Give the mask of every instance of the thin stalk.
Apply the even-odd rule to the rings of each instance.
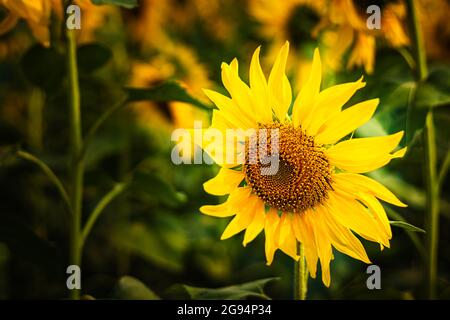
[[[81,245],[84,244],[92,228],[100,215],[109,203],[110,203],[120,194],[125,190],[128,185],[127,183],[117,183],[111,191],[106,194],[99,202],[90,215],[84,227],[82,232],[82,236]]]
[[[427,287],[428,299],[436,299],[437,262],[438,258],[439,218],[439,201],[440,197],[439,182],[437,174],[437,158],[435,132],[433,114],[433,110],[431,107],[426,115],[425,126],[423,131],[424,145],[424,179],[426,182],[426,191],[427,195],[426,199],[427,233],[426,244],[427,252]],[[407,0],[407,6],[408,14],[410,18],[410,31],[412,38],[412,43],[416,64],[416,82],[424,81],[428,75],[426,57],[422,34],[418,18],[418,14],[416,5],[417,1],[411,0]]]
[[[44,94],[41,90],[37,88],[33,88],[31,91],[28,106],[28,140],[30,147],[34,150],[41,151],[43,147],[43,110],[45,98]]]
[[[428,298],[432,299],[436,299],[437,262],[438,258],[439,219],[439,187],[436,169],[436,155],[437,157],[435,138],[435,133],[433,119],[433,112],[429,111],[426,117],[425,130],[424,128],[425,160],[425,170],[427,194],[427,243],[426,243],[428,259],[427,260],[427,282]]]
[[[419,82],[423,80],[428,76],[428,71],[424,46],[423,42],[422,31],[420,27],[416,5],[416,0],[407,0],[407,8],[409,19],[410,28],[410,32],[412,39],[413,53],[415,61],[416,70],[416,77]]]
[[[70,200],[73,211],[71,224],[70,241],[70,264],[73,265],[81,266],[81,251],[82,247],[81,240],[81,227],[82,205],[83,183],[84,166],[83,161],[79,158],[82,148],[80,97],[77,60],[76,35],[74,30],[66,30],[67,48],[67,58],[69,85],[70,117],[71,163],[71,187]],[[79,300],[80,296],[80,290],[75,289],[70,292],[71,299]]]
[[[306,264],[306,260],[304,250],[304,245],[297,241],[297,252],[299,256],[299,260],[295,261],[294,268],[294,300],[306,300],[307,293],[308,287],[307,289],[308,281],[308,273]]]
[[[25,151],[19,150],[16,155],[21,158],[37,165],[50,180],[55,186],[68,207],[69,211],[71,211],[71,206],[69,197],[63,184],[57,176],[46,163],[45,163],[40,159],[33,155]]]

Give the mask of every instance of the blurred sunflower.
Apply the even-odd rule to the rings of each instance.
[[[270,45],[267,60],[272,61],[276,56],[279,49],[287,39],[290,42],[293,52],[288,63],[289,68],[288,72],[292,71],[295,77],[293,82],[296,89],[300,89],[299,85],[305,82],[311,67],[311,59],[309,59],[303,49],[307,49],[308,45],[314,47],[318,45],[312,36],[323,14],[326,7],[326,0],[288,0],[284,1],[270,0],[250,0],[249,5],[249,14],[259,23],[259,33],[266,39],[270,40]]]
[[[331,0],[325,15],[323,16],[317,31],[323,31],[323,35],[322,39],[326,50],[324,52],[324,61],[328,66],[334,70],[339,70],[342,64],[343,56],[350,50],[347,67],[349,69],[355,66],[362,66],[368,74],[372,73],[374,65],[376,43],[376,39],[380,38],[386,40],[387,44],[396,48],[409,44],[409,40],[403,25],[403,20],[406,14],[406,9],[403,1],[399,0],[362,1],[344,0]],[[377,29],[371,30],[367,28],[366,21],[369,16],[366,12],[369,5],[378,5],[381,9],[381,29]]]
[[[162,51],[160,52],[148,63],[135,62],[132,66],[132,74],[131,85],[138,87],[149,87],[157,85],[170,79],[178,79],[183,87],[192,95],[200,100],[205,100],[202,90],[202,88],[211,85],[206,67],[200,63],[192,50],[185,46],[168,42]],[[195,120],[203,121],[207,125],[210,121],[207,113],[189,104],[178,102],[172,102],[159,104],[148,102],[141,102],[134,105],[138,118],[141,122],[154,127],[154,126],[171,130],[174,128],[192,128]]]
[[[418,3],[418,12],[424,36],[424,40],[426,48],[426,53],[431,57],[437,59],[443,59],[450,62],[450,25],[448,22],[448,14],[450,11],[450,2],[446,0],[420,0]]]
[[[0,9],[6,9],[7,11],[6,15],[0,23],[0,35],[12,30],[20,19],[24,19],[27,23],[36,39],[44,45],[49,45],[50,36],[49,35],[49,28],[52,6],[52,5],[55,0],[0,0]]]
[[[338,142],[371,118],[378,104],[378,99],[367,100],[342,110],[343,105],[365,84],[362,80],[338,85],[320,91],[322,70],[319,50],[315,49],[310,76],[293,103],[292,114],[288,115],[292,99],[291,85],[284,71],[290,46],[287,41],[278,54],[267,81],[260,66],[259,57],[260,47],[254,52],[249,71],[250,86],[244,83],[238,75],[238,63],[235,58],[230,64],[222,63],[222,81],[231,98],[209,90],[204,91],[219,109],[213,111],[212,128],[222,131],[229,129],[253,130],[253,136],[263,134],[262,129],[278,129],[278,143],[279,169],[270,175],[264,173],[263,159],[257,156],[257,161],[249,161],[250,150],[254,150],[248,136],[242,135],[237,143],[245,145],[245,149],[242,162],[223,164],[217,176],[204,184],[205,191],[214,195],[230,195],[223,204],[202,206],[200,210],[203,214],[219,217],[235,216],[223,232],[221,239],[226,239],[245,230],[243,245],[248,245],[260,232],[265,231],[265,251],[268,265],[272,263],[275,251],[279,248],[294,259],[298,259],[297,241],[303,244],[309,272],[313,278],[316,274],[317,260],[321,262],[322,280],[326,286],[330,286],[330,262],[333,257],[332,247],[356,259],[369,263],[365,249],[354,233],[368,240],[379,243],[382,249],[388,247],[392,234],[388,219],[379,199],[397,206],[405,206],[386,188],[376,181],[361,174],[377,169],[404,155],[406,148],[393,152],[402,138],[403,132],[381,137],[355,138]],[[272,133],[267,133],[267,151],[274,150]],[[206,152],[212,146],[204,146]]]

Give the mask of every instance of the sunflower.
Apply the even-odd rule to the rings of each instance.
[[[249,10],[250,16],[258,22],[258,30],[260,35],[264,38],[270,41],[269,53],[267,55],[267,59],[273,61],[285,40],[289,41],[293,51],[288,64],[289,68],[288,72],[294,73],[294,79],[293,83],[296,89],[300,89],[299,85],[305,81],[311,67],[311,60],[306,52],[309,44],[313,44],[313,48],[317,46],[315,36],[315,31],[326,8],[325,0],[287,0],[283,1],[271,0],[250,0],[249,5]]]
[[[210,82],[207,69],[197,58],[194,51],[188,47],[171,42],[167,42],[163,50],[159,52],[148,62],[134,62],[132,66],[132,72],[131,85],[137,87],[151,87],[171,79],[177,78],[182,86],[193,96],[200,100],[205,100],[202,90],[202,88],[210,85]],[[135,104],[135,109],[138,118],[144,123],[159,127],[161,129],[185,128],[191,126],[195,120],[200,120],[205,123],[209,123],[207,113],[189,104],[181,102],[174,101],[172,102],[158,104],[150,102],[140,102]]]
[[[346,52],[350,50],[349,58],[347,62],[347,68],[351,68],[355,66],[363,66],[367,73],[372,73],[374,64],[376,43],[376,39],[383,39],[389,45],[396,48],[407,45],[409,42],[403,23],[406,13],[406,8],[403,1],[388,1],[384,0],[374,1],[331,0],[327,12],[322,18],[320,25],[316,31],[323,31],[322,39],[326,50],[324,56],[324,61],[331,69],[338,70],[342,64],[342,58]],[[381,29],[377,29],[371,30],[367,28],[366,21],[368,17],[366,10],[369,5],[378,5],[381,9]]]
[[[36,39],[44,45],[49,45],[49,29],[50,19],[53,2],[54,0],[0,0],[0,8],[7,10],[7,15],[0,23],[0,35],[10,31],[17,23],[21,19],[25,19]]]
[[[298,260],[297,241],[303,245],[309,273],[312,277],[316,277],[317,261],[321,264],[322,281],[326,286],[330,286],[330,262],[333,257],[333,248],[365,263],[371,263],[356,233],[363,238],[380,244],[381,248],[390,246],[389,241],[392,236],[389,221],[379,199],[397,206],[405,206],[395,195],[378,182],[362,174],[379,168],[389,163],[391,159],[403,157],[406,148],[393,152],[402,138],[403,132],[380,137],[342,139],[371,118],[378,104],[378,99],[367,100],[342,110],[343,105],[365,84],[362,80],[336,85],[320,91],[322,69],[318,48],[314,53],[311,71],[307,81],[296,97],[291,108],[292,97],[291,86],[285,72],[290,42],[286,42],[279,52],[267,80],[261,68],[259,60],[260,47],[255,50],[251,61],[249,75],[250,87],[239,78],[237,60],[222,64],[222,81],[231,98],[210,90],[204,92],[218,108],[214,110],[211,128],[223,132],[229,129],[249,130],[258,136],[265,129],[276,130],[278,144],[274,146],[271,132],[267,140],[267,150],[277,150],[278,160],[278,170],[271,174],[264,173],[265,162],[259,155],[254,162],[250,157],[252,147],[251,136],[242,135],[238,143],[245,145],[242,161],[219,163],[221,167],[218,175],[204,184],[205,191],[213,195],[229,195],[223,204],[201,206],[200,211],[204,214],[216,217],[234,217],[223,232],[221,239],[227,239],[245,230],[243,242],[244,247],[264,230],[266,262],[271,265],[277,248],[294,259]],[[202,148],[209,151],[211,146],[204,142]],[[213,158],[218,159],[217,154],[210,153]]]
[[[418,3],[418,12],[423,32],[427,55],[432,58],[450,61],[450,26],[448,22],[448,12],[450,12],[450,2],[445,0],[420,0]]]

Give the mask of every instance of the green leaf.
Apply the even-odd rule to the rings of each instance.
[[[92,0],[92,4],[93,3],[97,5],[106,5],[104,4],[116,5],[129,9],[130,9],[134,8],[138,6],[138,1],[136,0]]]
[[[46,48],[40,45],[36,45],[29,49],[22,58],[21,63],[21,68],[23,73],[27,79],[29,81],[34,85],[39,87],[47,91],[55,91],[55,87],[59,87],[65,74],[65,60],[63,55],[59,53],[53,48]]]
[[[201,299],[224,300],[253,299],[262,299],[266,300],[270,299],[264,292],[265,285],[272,281],[279,279],[275,277],[270,278],[262,279],[237,285],[234,285],[216,289],[210,288],[206,288],[194,287],[186,285],[180,285],[179,289],[184,289],[188,296],[192,299]],[[172,292],[175,292],[175,288],[173,290]]]
[[[129,276],[123,276],[118,282],[115,290],[114,297],[118,299],[129,300],[158,300],[161,298],[157,295],[149,288],[143,283],[137,279],[133,277]]]
[[[171,207],[175,207],[180,204],[184,203],[186,200],[186,194],[176,191],[173,186],[168,183],[163,179],[154,173],[153,172],[137,171],[133,176],[132,184],[131,184],[130,188],[136,192],[141,192],[143,191],[148,194],[154,198],[159,200],[165,204]]]
[[[391,226],[399,227],[409,231],[415,232],[426,233],[426,231],[409,223],[402,221],[389,221]]]
[[[433,108],[445,106],[450,105],[450,68],[439,68],[432,71],[427,78],[425,82],[419,83],[416,94],[416,106],[419,108]]]
[[[111,58],[112,54],[110,50],[102,45],[94,43],[95,44],[88,44],[80,46],[77,53],[78,57],[78,64],[80,72],[85,73],[91,73],[101,68],[107,64]]]
[[[128,101],[130,102],[146,100],[149,100],[157,102],[163,102],[176,101],[188,103],[203,109],[211,111],[213,109],[206,105],[197,99],[193,97],[178,83],[174,81],[168,81],[151,88],[125,88],[128,93]]]

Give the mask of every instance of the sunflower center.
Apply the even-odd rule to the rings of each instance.
[[[327,197],[328,191],[332,189],[331,184],[331,167],[321,148],[315,145],[313,137],[306,134],[299,128],[295,128],[289,124],[272,123],[267,125],[260,125],[253,137],[247,141],[244,169],[247,183],[252,189],[254,193],[268,205],[284,212],[302,212],[323,202]]]

